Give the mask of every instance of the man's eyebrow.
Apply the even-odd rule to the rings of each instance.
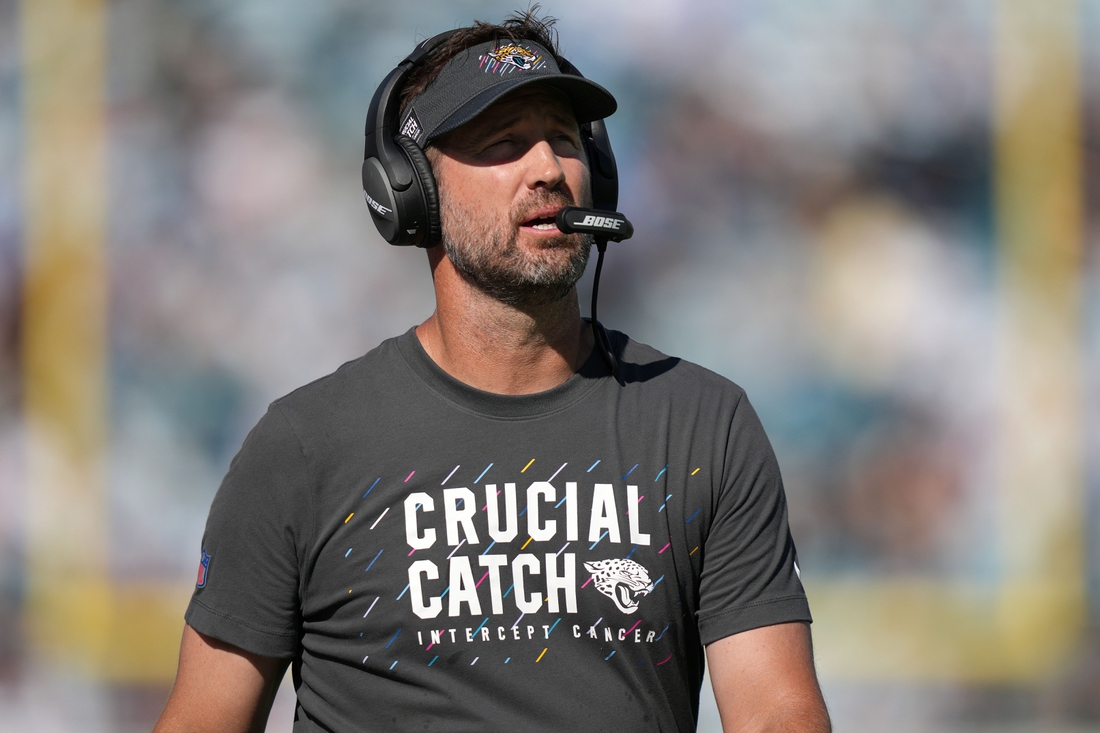
[[[576,120],[575,116],[571,113],[567,114],[561,111],[553,110],[546,115],[552,121],[572,129],[579,128],[579,124]]]
[[[523,115],[522,111],[518,111],[508,116],[495,120],[478,134],[475,139],[480,140],[493,135],[502,130],[518,122]]]
[[[524,117],[525,112],[521,109],[505,117],[495,120],[475,136],[475,140],[481,141],[518,122]],[[557,124],[573,129],[579,126],[572,114],[557,110],[550,110],[545,114],[546,118]]]

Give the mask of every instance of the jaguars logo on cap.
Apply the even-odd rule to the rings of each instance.
[[[541,55],[519,45],[511,44],[488,52],[487,57],[494,62],[485,67],[486,71],[494,72],[498,70],[505,71],[501,67],[510,65],[521,70],[529,70],[537,67],[541,59]]]

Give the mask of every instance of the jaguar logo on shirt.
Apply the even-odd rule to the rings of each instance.
[[[625,614],[632,614],[638,610],[641,599],[652,592],[655,584],[651,581],[647,570],[640,564],[629,559],[610,559],[592,562],[585,562],[584,566],[592,575],[596,590],[612,599],[618,609]]]

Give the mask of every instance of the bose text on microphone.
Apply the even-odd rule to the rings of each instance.
[[[565,207],[558,212],[555,218],[557,228],[564,233],[588,233],[614,241],[620,241],[631,238],[635,230],[632,225],[622,213],[577,207]]]

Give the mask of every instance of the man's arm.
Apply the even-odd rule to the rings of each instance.
[[[176,680],[165,708],[153,733],[262,733],[277,689],[288,664],[288,660],[259,656],[203,635],[187,625],[184,630]]]
[[[805,733],[829,733],[831,726],[814,668],[809,624],[797,622],[767,626],[732,635],[711,643],[706,649],[711,681],[725,733],[767,733],[773,731]]]

